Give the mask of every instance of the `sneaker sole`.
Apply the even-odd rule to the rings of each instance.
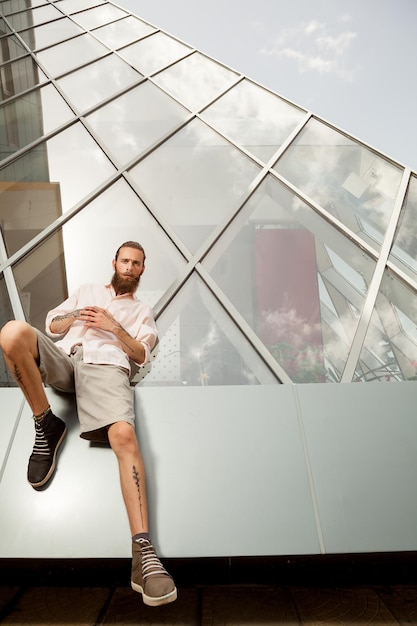
[[[172,592],[163,596],[157,597],[152,597],[144,594],[142,587],[133,581],[131,581],[131,586],[133,590],[141,594],[142,594],[143,603],[148,606],[161,606],[172,602],[177,599],[177,591],[176,587]]]
[[[47,483],[52,477],[55,471],[56,467],[56,461],[58,452],[60,447],[64,440],[67,433],[66,426],[56,446],[51,467],[43,480],[37,483],[32,483],[28,481],[31,486],[35,489],[39,489],[47,484]]]

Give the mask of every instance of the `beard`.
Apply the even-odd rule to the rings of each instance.
[[[140,280],[140,276],[134,277],[128,276],[124,276],[115,271],[111,280],[111,284],[115,290],[116,294],[134,293],[137,289],[139,285]]]

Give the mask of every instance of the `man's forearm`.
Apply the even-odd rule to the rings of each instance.
[[[81,310],[77,309],[66,314],[60,315],[55,316],[52,320],[50,324],[50,331],[54,334],[63,334],[67,331],[77,318],[79,318]]]
[[[117,321],[113,332],[119,341],[122,348],[129,358],[139,364],[143,363],[145,359],[145,350],[143,345],[138,341],[131,336]]]

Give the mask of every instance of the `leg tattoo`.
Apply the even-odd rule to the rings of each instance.
[[[142,500],[140,478],[139,474],[135,466],[133,465],[132,471],[133,475],[133,479],[136,485],[138,494],[140,512],[142,523],[143,525],[143,519]]]
[[[14,378],[20,387],[24,395],[31,405],[31,401],[29,393],[23,379],[22,374],[16,364],[14,364],[13,369]]]

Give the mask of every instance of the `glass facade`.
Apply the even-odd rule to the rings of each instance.
[[[265,385],[299,383],[377,382],[417,380],[417,220],[417,178],[413,173],[335,127],[107,0],[2,0],[0,10],[0,325],[13,318],[25,319],[42,330],[47,311],[58,304],[82,282],[109,282],[114,251],[124,240],[139,240],[147,252],[147,267],[137,296],[153,306],[161,336],[156,357],[134,380],[144,386]],[[4,363],[0,359],[0,386],[13,385]]]

